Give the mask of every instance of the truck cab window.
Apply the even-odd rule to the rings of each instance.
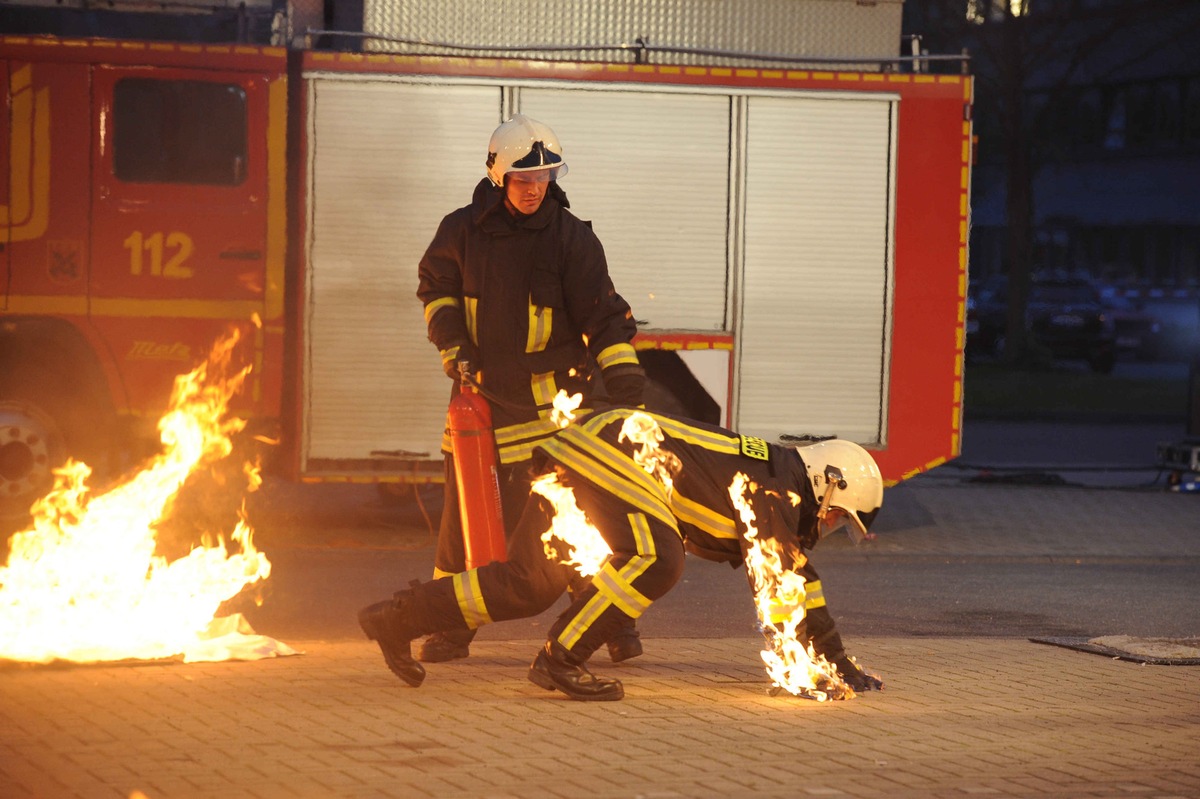
[[[204,184],[230,186],[239,184],[245,179],[247,158],[247,96],[241,86],[200,81],[127,78],[117,82],[114,89],[113,116],[114,174],[123,182]]]

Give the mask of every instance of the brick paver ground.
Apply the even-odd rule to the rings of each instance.
[[[859,659],[886,679],[886,690],[842,702],[822,703],[769,694],[756,654],[760,638],[716,639],[659,639],[638,665],[596,669],[624,679],[628,698],[620,703],[579,704],[530,684],[524,673],[539,641],[477,641],[470,660],[431,666],[425,686],[411,690],[387,672],[375,646],[366,641],[294,642],[306,655],[250,663],[115,665],[62,668],[8,668],[0,672],[0,796],[7,797],[192,797],[804,797],[1200,797],[1200,669],[1141,665],[1015,639],[862,638],[855,642]]]
[[[432,665],[423,688],[409,689],[387,671],[375,646],[358,635],[347,610],[347,636],[333,640],[286,640],[305,655],[259,662],[206,664],[164,663],[0,668],[0,799],[79,797],[215,798],[342,797],[900,797],[1200,797],[1200,666],[1144,666],[1013,638],[853,637],[853,653],[887,680],[886,690],[836,704],[769,696],[755,636],[676,639],[657,634],[643,659],[616,668],[600,657],[595,670],[625,680],[626,701],[588,705],[543,691],[524,679],[542,628],[513,626],[515,640],[478,640],[468,661]],[[1200,509],[1195,495],[1058,488],[971,486],[930,476],[890,489],[878,541],[856,550],[830,540],[817,551],[826,560],[933,558],[1145,561],[1200,565]]]

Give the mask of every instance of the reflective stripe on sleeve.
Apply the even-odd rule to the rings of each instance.
[[[597,362],[602,370],[620,364],[627,364],[638,365],[639,361],[635,349],[631,344],[622,342],[608,347],[601,351],[597,357]]]
[[[444,369],[449,364],[456,360],[461,347],[456,345],[440,351],[442,361]]]
[[[424,308],[424,316],[427,326],[439,310],[449,307],[461,308],[461,303],[457,297],[440,297],[426,304]]]

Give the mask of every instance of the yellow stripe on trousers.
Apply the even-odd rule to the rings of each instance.
[[[642,575],[657,559],[652,536],[645,515],[640,513],[633,513],[628,515],[637,554],[618,570],[607,562],[591,581],[597,592],[558,637],[558,643],[570,650],[609,607],[615,606],[627,615],[635,619],[641,616],[652,602],[633,587],[632,582]]]
[[[492,622],[491,618],[481,593],[477,570],[472,570],[454,575],[452,579],[457,602],[465,622],[472,629]]]

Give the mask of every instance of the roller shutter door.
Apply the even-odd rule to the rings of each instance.
[[[892,282],[891,234],[892,218],[893,102],[877,100],[751,97],[748,106],[744,280],[739,319],[737,427],[771,439],[785,433],[833,435],[863,443],[885,444]]]
[[[427,339],[422,307],[416,296],[418,263],[444,214],[469,203],[474,186],[482,178],[487,138],[500,119],[499,87],[419,85],[382,80],[328,79],[313,80],[308,134],[311,141],[309,223],[303,362],[304,469],[315,460],[367,459],[382,449],[438,455],[450,385],[442,373],[437,350]]]
[[[561,181],[575,213],[590,221],[605,250],[611,275],[618,292],[629,302],[637,319],[647,322],[641,329],[679,329],[717,331],[726,329],[726,305],[730,100],[728,96],[649,92],[524,88],[520,94],[520,111],[551,125],[562,142],[570,173]]]

